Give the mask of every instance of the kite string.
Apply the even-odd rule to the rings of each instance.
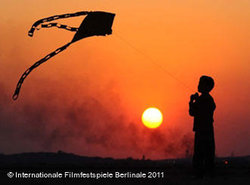
[[[159,68],[163,71],[173,79],[177,81],[181,84],[184,85],[182,86],[189,90],[193,90],[183,82],[176,77],[171,73],[164,68],[163,66],[159,64],[151,57],[136,47],[128,41],[126,40],[118,34],[116,33],[114,34],[113,32],[114,35],[129,46],[136,51],[142,55],[146,58],[153,64]]]
[[[47,55],[46,56],[35,63],[23,73],[17,84],[14,94],[12,98],[14,99],[12,100],[16,100],[18,97],[21,87],[23,83],[26,78],[31,72],[33,70],[43,63],[50,59],[52,57],[56,55],[66,49],[71,43],[72,42],[70,42],[65,45],[59,48]]]

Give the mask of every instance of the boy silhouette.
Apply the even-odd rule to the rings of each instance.
[[[207,76],[201,76],[199,81],[198,90],[201,94],[200,96],[196,93],[190,96],[189,109],[189,114],[194,117],[193,131],[195,132],[194,148],[193,163],[193,167],[195,171],[196,177],[202,177],[206,171],[208,174],[213,175],[214,164],[215,150],[214,132],[213,123],[213,116],[216,106],[212,97],[209,93],[214,87],[214,81],[211,77]]]

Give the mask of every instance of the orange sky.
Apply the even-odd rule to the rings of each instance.
[[[40,107],[39,104],[64,107],[74,103],[84,102],[85,97],[93,97],[101,103],[108,111],[112,118],[119,122],[119,115],[123,117],[125,124],[132,123],[143,133],[140,138],[144,144],[150,140],[143,140],[142,135],[147,133],[140,121],[141,114],[148,106],[155,106],[160,108],[164,115],[164,123],[158,130],[169,140],[171,140],[169,130],[176,130],[181,134],[192,134],[192,119],[188,114],[188,103],[190,94],[195,92],[200,75],[211,75],[215,80],[215,88],[212,93],[216,103],[215,122],[216,155],[230,155],[232,151],[237,155],[245,155],[250,154],[249,117],[250,103],[248,94],[250,89],[249,83],[250,37],[250,0],[229,0],[211,1],[207,0],[175,1],[146,0],[140,1],[108,0],[110,1],[90,0],[83,1],[75,0],[68,1],[58,0],[54,1],[42,0],[30,1],[26,0],[0,1],[0,52],[0,85],[4,87],[8,100],[4,100],[3,106],[7,107],[4,113],[9,112],[14,116],[20,116],[20,109],[26,106]],[[60,54],[38,68],[25,81],[18,101],[14,102],[10,99],[19,78],[26,68],[50,52],[70,41],[73,37],[73,33],[53,28],[36,31],[33,38],[28,37],[27,33],[32,24],[38,19],[57,14],[70,13],[84,10],[91,10],[106,11],[116,13],[113,28],[113,35],[105,37],[92,37],[79,41]],[[87,150],[66,146],[65,150],[86,155],[96,155],[99,151],[105,156],[125,157],[129,155],[137,157],[143,154],[136,151],[125,155],[115,150],[110,152],[104,151],[101,145],[93,147],[89,145]],[[5,153],[22,152],[22,146],[26,145],[25,151],[34,150],[40,150],[44,148],[30,144],[28,140],[15,144],[16,147],[7,147],[4,143],[0,143]],[[142,152],[153,158],[164,158],[164,154],[152,152],[153,148],[144,147]],[[78,26],[84,17],[79,17],[66,20],[55,21],[69,25]],[[14,135],[14,126],[9,129],[9,134],[15,138],[22,137]],[[168,72],[172,74],[178,81],[169,76]],[[60,146],[55,146],[50,150],[56,150]],[[60,127],[60,123],[56,123],[55,128]],[[24,128],[19,125],[17,131]],[[2,137],[2,139],[8,138],[8,134]],[[181,83],[186,84],[189,88],[184,87]],[[59,98],[56,101],[50,97]],[[127,142],[128,137],[122,142]],[[10,142],[16,143],[14,139]]]

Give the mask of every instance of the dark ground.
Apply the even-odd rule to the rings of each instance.
[[[221,185],[227,184],[228,185],[250,185],[250,156],[238,157],[216,158],[216,173],[214,178],[206,176],[202,179],[193,179],[191,163],[191,159],[178,159],[156,160],[141,160],[129,158],[125,159],[118,159],[94,157],[87,157],[79,156],[62,152],[56,153],[28,153],[8,155],[0,154],[0,185],[15,184],[43,184],[82,184],[126,184],[130,185],[137,184],[150,184],[189,185],[206,185],[210,184]],[[37,173],[41,172],[48,173],[53,173],[58,172],[63,173],[66,171],[79,173],[83,172],[87,173],[91,172],[96,173],[107,172],[111,173],[120,172],[142,172],[147,174],[147,178],[118,178],[106,179],[74,178],[48,179],[44,178],[40,179],[16,178],[17,177],[8,178],[6,173],[13,172]],[[148,178],[149,172],[155,172],[156,177]]]

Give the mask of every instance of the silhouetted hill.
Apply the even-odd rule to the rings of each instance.
[[[28,153],[12,154],[8,155],[0,154],[0,166],[3,167],[9,167],[13,166],[24,167],[44,167],[42,166],[51,167],[65,167],[69,166],[80,167],[82,166],[87,167],[89,166],[93,168],[94,167],[106,168],[113,167],[115,165],[119,167],[124,166],[138,166],[147,165],[150,163],[152,166],[152,161],[148,160],[143,160],[134,159],[130,157],[126,159],[100,158],[102,157],[89,157],[76,155],[71,153],[67,153],[60,151],[56,153],[41,152],[37,153]]]
[[[38,164],[42,163],[55,164],[80,164],[92,162],[99,162],[110,161],[114,160],[111,158],[91,157],[80,156],[70,153],[59,152],[57,153],[52,153],[40,152],[38,153],[25,153],[6,155],[0,155],[0,164],[21,164],[19,165],[28,163],[33,164],[38,163]]]
[[[60,151],[56,153],[41,152],[37,153],[28,153],[12,154],[8,155],[0,154],[0,166],[5,167],[14,165],[23,166],[41,166],[46,165],[55,167],[55,165],[64,166],[72,165],[75,166],[82,166],[91,165],[92,167],[96,166],[103,167],[109,167],[115,165],[122,167],[122,166],[127,167],[131,166],[132,167],[140,166],[149,167],[176,166],[191,165],[191,159],[181,158],[183,159],[176,159],[154,160],[146,160],[134,159],[130,157],[125,159],[119,159],[96,157],[89,157],[76,155],[72,153],[67,153]],[[248,166],[250,162],[250,156],[243,156],[241,157],[225,157],[217,158],[216,161],[217,165],[240,166]]]

